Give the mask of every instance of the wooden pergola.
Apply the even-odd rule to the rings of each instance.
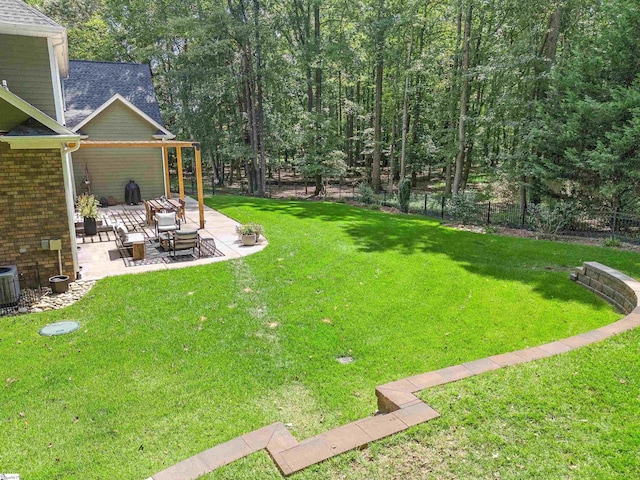
[[[149,141],[103,141],[81,140],[79,148],[162,148],[163,153],[165,176],[165,195],[170,199],[170,185],[168,148],[176,148],[179,188],[179,197],[184,200],[184,187],[182,153],[182,148],[193,148],[195,156],[198,199],[200,228],[204,228],[205,223],[204,216],[204,208],[202,167],[200,146],[200,142],[167,140]]]

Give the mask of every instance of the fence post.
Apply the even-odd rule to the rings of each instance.
[[[491,221],[490,222],[491,206],[490,200],[488,203],[487,218],[487,225],[490,225]]]
[[[212,182],[212,195],[215,195],[215,177],[213,174],[211,178]]]
[[[522,207],[521,224],[521,228],[524,228],[525,226],[526,213],[527,209],[527,205],[523,203]]]
[[[424,200],[424,207],[423,214],[426,215],[427,213],[427,193],[425,193]]]
[[[615,238],[615,234],[617,215],[617,206],[614,210],[613,214],[612,225],[612,230],[611,235],[614,240]]]
[[[445,197],[443,196],[441,200],[441,218],[444,219],[444,215],[445,201]]]

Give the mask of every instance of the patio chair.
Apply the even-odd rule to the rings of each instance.
[[[179,201],[180,205],[180,209],[177,214],[178,217],[183,223],[186,219],[186,204],[185,200],[180,198],[178,201]]]
[[[146,224],[150,226],[153,222],[153,214],[152,209],[148,201],[144,200],[143,203],[145,208],[146,216]]]
[[[116,245],[119,251],[134,249],[134,244],[139,245],[145,245],[145,237],[143,233],[135,232],[129,232],[124,223],[118,221],[113,227],[116,239]],[[142,257],[144,257],[144,247],[141,251]]]
[[[173,212],[169,212],[165,213],[157,212],[154,217],[155,223],[155,234],[157,239],[160,233],[166,233],[175,231],[180,229],[180,222],[175,213]]]
[[[198,257],[200,257],[200,242],[199,235],[197,230],[179,230],[172,233],[171,248],[174,257],[176,256],[176,252],[191,249],[195,255],[196,250],[198,250]]]

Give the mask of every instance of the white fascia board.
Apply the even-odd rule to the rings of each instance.
[[[117,93],[114,95],[80,123],[72,128],[75,133],[95,118],[116,101],[120,101],[138,115],[157,129],[165,134],[161,138],[171,139],[175,138],[175,136],[137,107],[121,95]],[[153,138],[156,138],[155,134]]]
[[[36,149],[59,148],[64,144],[71,143],[77,143],[81,140],[79,135],[52,135],[48,136],[0,136],[0,141],[9,144],[10,148],[15,150],[26,149]]]
[[[77,134],[62,125],[37,108],[11,92],[1,87],[0,88],[0,99],[4,100],[50,129],[60,135],[68,135],[77,136]]]
[[[15,35],[42,37],[60,36],[64,33],[66,37],[66,30],[63,26],[31,25],[26,25],[11,23],[0,22],[0,33]]]
[[[58,66],[58,60],[54,48],[53,41],[51,38],[47,38],[48,49],[49,55],[54,101],[56,113],[56,119],[59,124],[64,125],[64,114],[63,107],[62,88],[60,78],[60,72]]]

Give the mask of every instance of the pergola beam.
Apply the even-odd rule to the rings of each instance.
[[[155,141],[114,141],[82,140],[80,142],[80,148],[155,148],[178,147],[188,147],[192,148],[199,147],[199,142],[183,141],[167,141],[163,140]]]

